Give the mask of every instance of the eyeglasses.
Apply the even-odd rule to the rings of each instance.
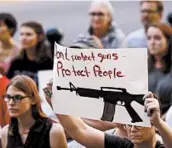
[[[24,99],[24,98],[31,97],[29,96],[25,96],[19,95],[11,96],[7,94],[8,95],[4,95],[3,98],[5,101],[5,102],[9,102],[11,99],[16,103],[17,103]]]
[[[128,125],[124,125],[124,128],[127,129],[131,130],[132,126],[133,127],[138,130],[141,130],[145,128],[141,126]]]
[[[95,17],[93,16],[103,17],[105,14],[102,12],[93,12],[89,13],[89,15]]]
[[[140,11],[142,12],[140,13],[144,13],[153,14],[159,12],[156,10],[151,10],[145,9]]]

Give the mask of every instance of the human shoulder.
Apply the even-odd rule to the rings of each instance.
[[[60,134],[64,132],[64,130],[62,126],[58,123],[52,123],[52,125],[51,129],[50,134]]]
[[[125,138],[120,137],[110,134],[105,133],[105,148],[116,147],[124,148],[128,147],[132,147],[133,143],[129,140]]]
[[[9,125],[7,125],[3,127],[1,133],[1,138],[2,148],[5,148],[7,144],[7,139],[8,133]]]
[[[125,35],[123,31],[116,22],[113,21],[112,24],[112,31],[117,35],[115,36],[125,37]]]
[[[142,28],[139,29],[134,31],[128,34],[127,38],[130,39],[143,36],[144,34],[145,36],[144,29]]]
[[[53,123],[50,131],[50,144],[52,148],[58,147],[61,148],[66,148],[67,146],[66,138],[65,136],[63,127],[58,123]]]

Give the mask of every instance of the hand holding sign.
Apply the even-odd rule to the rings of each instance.
[[[145,103],[144,101],[145,108],[145,112],[146,111],[148,116],[149,116],[152,123],[152,124],[156,126],[158,123],[159,125],[161,120],[160,113],[160,105],[157,97],[156,99],[155,96],[150,92],[148,93],[144,96]]]

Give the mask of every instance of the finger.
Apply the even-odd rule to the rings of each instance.
[[[145,101],[145,103],[156,102],[158,102],[158,100],[154,98],[147,98]]]
[[[159,111],[160,113],[160,110],[158,102],[154,101],[156,102],[151,102],[146,105],[146,109],[148,114],[151,115],[151,113],[155,111]]]
[[[159,110],[155,104],[151,104],[147,109],[147,115],[151,117],[155,112],[159,112]]]
[[[43,87],[43,90],[46,96],[50,98],[51,98],[52,94],[46,86],[44,89]]]
[[[156,99],[150,98],[149,98],[145,100],[144,105],[144,111],[147,112],[147,108],[151,105],[154,104],[158,107],[156,108],[159,108],[159,103]]]
[[[147,112],[147,104],[152,102],[156,99],[148,98],[144,101],[144,112]]]
[[[145,94],[143,98],[143,100],[147,99],[148,98],[153,98],[153,93],[151,92],[149,92]]]

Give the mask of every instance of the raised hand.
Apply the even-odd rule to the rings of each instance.
[[[150,91],[149,93],[145,95],[143,99],[145,100],[144,104],[145,108],[145,112],[147,112],[147,114],[150,118],[152,124],[156,126],[156,125],[160,123],[161,119],[160,114],[160,105],[158,99],[156,98],[155,97]]]

